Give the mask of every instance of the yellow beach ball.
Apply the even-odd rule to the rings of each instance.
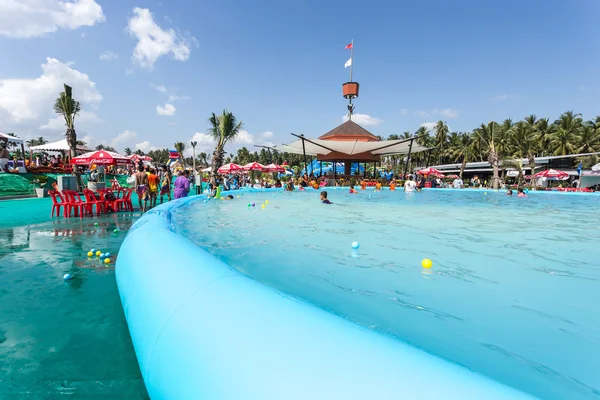
[[[265,204],[261,205],[261,208],[264,209],[265,209]]]
[[[429,259],[427,258],[422,260],[421,264],[423,268],[427,268],[428,269],[432,267],[432,261]]]
[[[105,258],[104,261],[105,264],[109,264],[111,263],[111,259],[109,258]]]
[[[265,200],[265,204],[268,204],[270,202],[267,200]]]
[[[98,257],[102,254],[101,251],[97,250],[99,251],[96,251],[96,256]]]
[[[91,251],[87,253],[88,258],[89,257],[93,257],[93,253]]]

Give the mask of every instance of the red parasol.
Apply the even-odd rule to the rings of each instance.
[[[244,169],[239,165],[232,163],[221,166],[217,171],[217,172],[221,174],[225,173],[229,173],[241,171]]]
[[[266,167],[261,164],[257,162],[252,162],[254,163],[250,163],[243,166],[243,169],[247,171],[264,171],[265,168]]]
[[[92,164],[103,165],[130,164],[131,160],[127,157],[123,155],[114,152],[103,150],[99,150],[86,153],[72,159],[71,162],[72,164],[81,165],[90,165]]]
[[[285,172],[285,168],[276,164],[270,164],[264,167],[264,169],[265,172],[274,172],[283,173]]]
[[[451,179],[458,179],[459,177],[460,176],[456,174],[453,174],[446,176],[446,178]]]
[[[146,155],[143,155],[141,156],[137,154],[133,154],[127,157],[130,159],[136,162],[140,160],[149,162],[153,160],[152,158]]]
[[[416,173],[423,175],[444,175],[440,171],[434,168],[428,167],[430,168],[422,169],[424,170],[420,170]]]
[[[543,171],[542,171],[536,174],[535,175],[536,178],[553,178],[561,180],[567,179],[569,177],[568,173],[562,171],[551,169]]]

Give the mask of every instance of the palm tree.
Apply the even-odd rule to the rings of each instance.
[[[574,150],[578,153],[591,153],[596,152],[600,150],[600,132],[593,124],[587,123],[581,127],[578,143],[578,147]]]
[[[175,142],[174,145],[175,150],[178,152],[181,157],[184,164],[183,168],[184,167],[185,169],[185,161],[183,153],[184,153],[186,146],[186,144],[182,142]]]
[[[471,159],[475,154],[473,145],[470,134],[464,133],[459,133],[461,134],[452,133],[450,137],[449,145],[450,155],[455,162],[461,161],[462,162],[460,170],[459,175],[462,179],[465,167],[469,159]]]
[[[63,116],[67,130],[66,131],[66,136],[69,146],[71,159],[77,156],[76,148],[77,138],[74,124],[75,118],[81,110],[80,103],[72,98],[72,88],[64,83],[65,91],[60,93],[59,97],[56,100],[54,106],[54,112]]]
[[[37,145],[43,145],[47,143],[48,143],[48,139],[47,141],[44,137],[38,137],[36,140]]]
[[[550,123],[548,118],[542,118],[537,121],[534,128],[537,142],[538,141],[540,149],[547,151],[550,140],[550,138],[555,129],[554,125]]]
[[[512,155],[520,160],[524,158],[528,158],[528,163],[531,171],[531,175],[535,175],[535,156],[538,150],[539,144],[535,130],[536,123],[531,123],[527,119],[523,122],[519,122],[513,126],[509,132],[509,139],[512,151]]]
[[[124,149],[124,153],[126,156],[130,156],[132,153],[132,152],[131,148],[127,147]]]
[[[218,116],[213,113],[212,114],[208,121],[210,125],[209,132],[217,144],[213,153],[212,164],[212,175],[216,174],[217,170],[223,163],[225,153],[224,148],[227,142],[234,139],[242,129],[243,125],[241,121],[237,123],[235,115],[225,109],[222,114]]]
[[[579,138],[582,127],[582,120],[580,117],[581,114],[574,114],[571,110],[562,114],[559,119],[555,121],[554,125],[556,126],[555,132],[552,133],[550,137],[549,147],[551,150],[553,155],[564,155],[571,154],[575,149],[575,144]]]
[[[499,132],[501,132],[501,128],[498,123],[492,121],[487,124],[483,124],[473,132],[473,135],[479,139],[486,149],[488,162],[489,162],[493,169],[492,186],[493,189],[498,189],[499,185],[499,177],[498,173],[499,165],[499,156],[496,148]]]
[[[445,144],[448,136],[449,130],[448,126],[445,122],[440,120],[436,124],[434,128],[435,136],[435,144],[438,148],[440,159],[440,165],[443,161],[444,151]]]

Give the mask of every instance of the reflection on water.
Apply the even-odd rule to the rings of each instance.
[[[566,196],[533,193],[528,199],[511,198],[492,191],[485,195],[481,191],[430,191],[412,194],[386,192],[350,195],[343,191],[331,191],[329,197],[334,204],[329,206],[320,203],[313,192],[266,194],[246,194],[244,200],[197,202],[175,213],[174,222],[180,232],[217,257],[251,277],[361,325],[410,343],[432,353],[542,398],[553,399],[600,399],[600,377],[597,367],[600,356],[600,287],[599,283],[600,229],[599,196]],[[350,243],[360,241],[360,258],[351,258]],[[421,269],[422,258],[433,260],[432,269]],[[248,202],[257,203],[256,207],[247,207]],[[265,208],[257,207],[268,200]]]
[[[76,399],[111,398],[146,399],[147,395],[141,377],[118,296],[112,265],[105,266],[96,258],[88,259],[87,253],[92,247],[116,254],[128,230],[138,215],[128,214],[117,214],[93,219],[73,219],[55,218],[48,222],[0,229],[0,361],[0,398],[30,398],[35,399],[65,397]],[[61,277],[70,272],[74,278],[66,282]]]

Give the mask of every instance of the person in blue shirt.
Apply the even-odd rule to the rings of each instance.
[[[327,193],[326,191],[322,191],[320,194],[320,200],[321,200],[323,204],[333,204],[327,198]]]

